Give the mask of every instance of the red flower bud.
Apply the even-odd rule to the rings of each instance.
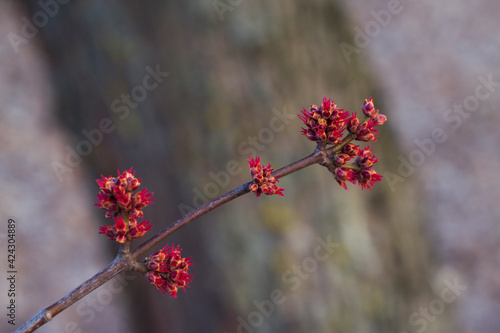
[[[336,104],[331,100],[325,97],[323,100],[321,107],[312,104],[308,112],[304,108],[298,116],[308,128],[302,128],[302,134],[306,136],[309,140],[323,142],[330,144],[335,144],[339,142],[346,125],[346,120],[349,115],[348,111],[344,112],[343,109],[338,109]]]
[[[334,145],[342,142],[346,137],[349,141],[353,139],[366,142],[371,141],[376,141],[379,131],[374,127],[385,124],[387,117],[379,113],[379,110],[375,109],[373,98],[365,99],[361,109],[366,118],[360,122],[356,112],[349,117],[349,112],[342,109],[338,109],[336,104],[332,100],[325,97],[322,102],[321,107],[312,104],[308,112],[304,108],[298,116],[306,126],[300,132],[310,140]],[[333,174],[337,182],[347,190],[346,182],[359,183],[362,189],[371,189],[374,183],[381,180],[382,176],[378,175],[371,167],[379,160],[371,152],[368,147],[362,150],[358,146],[347,142],[340,151],[335,150],[337,154],[332,158],[330,157],[329,163],[324,164]],[[269,181],[268,176],[259,177],[252,173],[255,182],[250,185],[250,190],[255,192],[257,196],[273,189],[274,182]],[[342,138],[343,132],[346,128],[352,135]],[[347,165],[348,161],[356,157],[355,163]]]
[[[137,221],[133,215],[130,215],[128,224],[121,215],[115,218],[115,224],[110,226],[101,226],[99,233],[104,235],[111,239],[123,244],[127,241],[143,237],[145,233],[151,229],[150,221],[144,221],[138,224]]]
[[[353,182],[354,182],[355,178],[354,171],[343,167],[339,167],[334,170],[333,174],[335,179],[338,183],[340,185],[345,189],[347,190],[346,181]]]
[[[148,281],[164,294],[169,291],[171,297],[176,297],[178,289],[185,289],[192,280],[192,274],[188,274],[188,270],[192,264],[190,258],[181,258],[181,250],[179,246],[176,247],[167,245],[161,250],[150,256],[145,259],[145,264],[149,271],[145,274]]]
[[[380,113],[377,117],[377,125],[382,125],[387,121],[387,117],[385,115],[381,114]]]
[[[358,145],[355,145],[351,143],[349,143],[343,147],[343,152],[349,155],[350,156],[357,156],[360,150]]]
[[[350,117],[347,121],[347,130],[351,133],[356,133],[360,124],[360,122],[358,118],[356,117],[356,113],[354,113],[354,115]]]
[[[255,193],[256,196],[258,197],[263,193],[267,195],[277,194],[278,195],[284,196],[283,191],[285,190],[275,185],[275,183],[279,182],[275,177],[271,176],[273,170],[270,163],[267,167],[263,167],[260,163],[260,157],[257,157],[254,161],[253,157],[249,157],[248,162],[250,167],[250,171],[253,181],[249,186],[249,190]]]
[[[149,198],[154,194],[152,193],[147,193],[147,189],[144,188],[141,192],[134,194],[132,193],[140,186],[140,179],[134,177],[136,171],[132,172],[132,168],[122,173],[118,172],[118,178],[102,176],[102,179],[96,181],[100,188],[100,190],[97,196],[98,202],[94,205],[106,210],[107,209],[106,218],[113,218],[123,213],[129,213],[139,217],[143,217],[142,209],[147,206],[153,203],[154,199]]]
[[[368,99],[370,100],[365,99],[365,101],[363,105],[362,106],[362,110],[365,116],[371,118],[373,113],[375,110],[373,100],[373,98]]]

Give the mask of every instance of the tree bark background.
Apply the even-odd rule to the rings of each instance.
[[[11,110],[2,108],[2,153],[6,161],[1,176],[7,185],[1,213],[20,217],[19,242],[22,268],[18,321],[26,319],[61,296],[105,265],[118,248],[96,232],[99,225],[110,222],[92,205],[97,189],[93,179],[133,167],[147,188],[155,193],[155,204],[144,211],[157,232],[182,215],[184,211],[250,180],[245,159],[256,154],[277,168],[311,153],[315,146],[300,135],[300,122],[294,116],[303,107],[320,103],[323,96],[333,97],[339,106],[357,112],[364,98],[373,96],[377,107],[390,118],[377,142],[371,145],[381,160],[377,166],[386,180],[369,193],[350,186],[349,192],[340,188],[326,170],[317,165],[282,179],[279,184],[286,189],[284,198],[245,196],[200,219],[167,240],[181,245],[184,255],[193,257],[194,282],[175,299],[163,296],[140,275],[122,276],[119,293],[96,291],[95,303],[80,305],[85,299],[42,328],[40,332],[72,331],[68,323],[75,321],[82,332],[236,332],[243,322],[256,332],[416,332],[423,328],[437,332],[455,331],[472,332],[496,332],[496,318],[472,311],[473,304],[480,304],[486,314],[497,306],[493,299],[479,296],[495,290],[494,271],[468,270],[477,259],[484,265],[495,260],[481,251],[494,250],[498,240],[489,231],[499,212],[493,205],[499,190],[495,190],[481,228],[476,230],[469,215],[454,216],[452,222],[476,232],[475,240],[451,236],[455,230],[445,215],[464,202],[462,196],[454,201],[445,198],[464,187],[455,187],[457,178],[446,178],[450,166],[457,165],[456,156],[470,163],[469,169],[491,182],[499,178],[472,167],[471,150],[463,150],[456,132],[446,132],[455,138],[438,147],[424,165],[393,187],[387,180],[392,173],[398,175],[401,159],[416,149],[411,143],[436,127],[434,110],[439,107],[438,120],[452,102],[441,99],[466,97],[478,74],[495,72],[489,63],[486,71],[472,70],[468,83],[457,87],[457,66],[444,67],[453,45],[437,47],[429,36],[445,27],[454,32],[453,18],[464,25],[467,9],[492,17],[487,7],[468,8],[465,2],[455,3],[451,15],[443,5],[422,1],[417,4],[399,3],[404,9],[365,46],[356,45],[356,31],[375,19],[371,11],[386,10],[389,2],[315,0],[308,2],[278,0],[273,2],[73,1],[63,5],[16,54],[7,38],[2,39],[2,51],[9,63],[2,65],[25,79],[15,82],[8,73],[2,76],[4,89],[33,91],[18,98],[26,103]],[[69,149],[76,150],[105,119],[111,119],[114,125],[78,164],[58,177],[52,163],[64,163]],[[417,323],[411,316],[439,301],[446,281],[463,280],[469,289],[434,317]],[[5,4],[5,31],[20,34],[24,16],[31,22],[42,9],[38,1],[23,1],[23,5]],[[313,261],[315,248],[329,239],[337,244],[326,261]],[[482,121],[497,119],[492,98],[481,104]],[[432,46],[443,69],[441,75],[435,75],[436,65],[422,53]],[[140,89],[155,82],[144,79],[150,72],[165,72],[154,89]],[[283,293],[281,304],[262,310],[277,289]],[[43,172],[47,184],[33,191],[33,187],[41,182],[26,176]],[[344,42],[359,50],[347,58],[339,46]],[[474,40],[476,29],[469,26],[470,35],[456,34],[456,40]],[[17,102],[14,93],[3,94],[4,105]],[[429,47],[422,50],[409,44],[409,36]],[[472,285],[479,275],[490,285]],[[23,131],[29,119],[38,130]],[[28,71],[24,61],[29,55],[34,67]],[[438,95],[428,82],[440,82]],[[434,26],[419,21],[423,12]],[[26,115],[23,122],[14,122],[19,112]],[[461,131],[478,129],[464,122]],[[474,193],[475,202],[483,203],[481,193]],[[479,240],[486,234],[491,238],[486,245]],[[482,26],[485,30],[493,24],[489,21]],[[88,309],[95,309],[91,320]]]

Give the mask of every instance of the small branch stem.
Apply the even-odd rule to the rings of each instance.
[[[103,284],[121,272],[127,269],[131,262],[124,257],[121,258],[117,257],[114,261],[91,278],[82,284],[50,306],[40,311],[34,316],[13,332],[16,333],[32,332],[48,322],[54,317],[61,312]]]
[[[189,223],[214,209],[230,201],[235,199],[249,191],[249,183],[246,183],[231,191],[199,207],[165,228],[157,234],[142,244],[131,253],[131,257],[135,259],[150,249],[168,236]]]
[[[325,150],[326,155],[331,158],[332,157],[338,152],[343,149],[346,145],[352,141],[357,138],[356,134],[350,133],[349,134],[345,136],[342,140],[342,142],[326,149]]]
[[[119,250],[119,254],[122,256],[125,256],[129,254],[130,252],[130,245],[131,241],[129,240],[128,240],[124,243],[122,244]]]
[[[136,261],[138,257],[159,243],[173,233],[191,222],[216,208],[249,192],[250,181],[201,206],[171,224],[139,246],[134,251],[130,252],[130,243],[126,242],[120,249],[118,256],[110,264],[84,283],[53,304],[39,312],[20,327],[13,332],[18,333],[23,333],[32,332],[51,320],[58,314],[109,280],[121,272],[127,270],[137,271],[144,273],[146,268]],[[326,149],[325,145],[319,144],[312,154],[282,168],[274,171],[272,175],[277,178],[281,178],[311,165],[322,162],[326,158],[332,156],[341,149],[349,142],[353,140],[356,136],[348,135],[342,143]]]
[[[250,182],[240,186],[225,194],[199,207],[170,225],[141,245],[130,254],[134,260],[173,233],[196,219],[216,208],[249,192],[249,185],[252,183]],[[273,172],[272,175],[277,178],[281,178],[306,167],[320,162],[323,157],[320,151],[317,149],[314,153],[282,168]]]

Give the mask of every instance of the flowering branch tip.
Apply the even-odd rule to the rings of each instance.
[[[365,117],[363,120],[358,119],[356,111],[349,117],[350,112],[339,109],[333,101],[324,97],[321,107],[312,104],[309,111],[303,109],[298,117],[307,127],[302,129],[302,133],[310,140],[320,143],[323,151],[330,145],[334,145],[334,154],[321,163],[328,168],[340,186],[347,190],[346,182],[360,185],[362,189],[372,189],[374,183],[383,179],[372,167],[378,160],[368,146],[363,150],[349,141],[355,140],[364,142],[377,141],[378,131],[375,127],[382,125],[387,121],[387,117],[379,113],[379,110],[375,109],[373,98],[366,99],[361,107],[361,111]],[[342,138],[344,130],[351,133]],[[355,163],[346,164],[353,158]]]

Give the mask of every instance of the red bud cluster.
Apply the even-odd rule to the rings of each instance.
[[[167,245],[161,250],[150,256],[145,259],[145,264],[148,271],[146,274],[147,279],[154,285],[164,294],[169,291],[171,297],[176,297],[179,288],[185,289],[192,280],[192,274],[188,274],[189,267],[192,265],[191,258],[182,258],[179,246],[176,247]]]
[[[135,216],[130,215],[128,223],[124,222],[123,216],[119,216],[114,218],[116,224],[108,226],[101,226],[99,233],[106,235],[109,239],[114,240],[122,244],[128,241],[139,238],[143,237],[145,233],[153,227],[148,223],[151,221],[143,221],[142,223],[138,223]]]
[[[118,177],[108,177],[100,176],[103,178],[95,181],[101,187],[97,197],[98,201],[94,206],[107,210],[106,218],[113,218],[125,212],[129,213],[137,217],[142,217],[143,215],[142,209],[148,205],[152,204],[154,200],[149,198],[154,194],[152,193],[148,193],[146,188],[139,192],[134,194],[133,193],[140,185],[141,178],[135,178],[135,170],[132,174],[132,168],[122,173],[122,175],[118,169]]]
[[[253,157],[249,157],[248,162],[250,167],[250,171],[253,181],[250,185],[250,191],[254,192],[257,197],[258,197],[263,193],[267,195],[271,195],[276,194],[283,196],[285,195],[282,192],[285,190],[283,188],[279,188],[276,184],[279,180],[270,174],[275,170],[272,169],[270,163],[267,167],[263,167],[260,163],[260,157],[257,157],[254,161]]]
[[[379,110],[375,109],[374,106],[373,100],[371,97],[369,100],[365,100],[364,104],[362,106],[362,111],[366,118],[363,122],[360,122],[355,113],[347,120],[347,128],[350,133],[356,134],[357,140],[366,142],[371,141],[375,141],[376,143],[376,138],[379,132],[373,127],[377,126],[382,125],[387,121],[387,117],[385,115],[379,114]]]
[[[346,182],[356,183],[360,185],[362,189],[372,189],[374,183],[381,180],[382,176],[378,174],[372,167],[378,160],[375,155],[372,155],[372,151],[367,147],[362,150],[356,145],[349,143],[333,158],[333,165],[332,172],[336,180],[341,186],[347,190]],[[354,159],[354,163],[350,164],[346,163],[352,159]],[[349,154],[347,151],[353,152]]]
[[[312,104],[309,112],[304,109],[298,116],[304,123],[308,127],[302,129],[302,133],[310,140],[333,145],[340,144],[345,140],[347,136],[341,139],[345,128],[351,135],[350,140],[356,140],[366,142],[372,141],[376,142],[379,131],[375,127],[383,124],[387,121],[387,117],[381,114],[375,107],[372,98],[366,99],[361,108],[365,118],[362,120],[358,120],[356,112],[349,117],[349,111],[343,111],[343,109],[337,109],[336,104],[325,97],[320,108]],[[347,143],[331,157],[328,167],[336,180],[341,186],[347,189],[346,182],[358,183],[362,189],[371,189],[374,183],[383,179],[372,167],[378,160],[369,148],[360,149],[358,145]],[[354,163],[348,164],[346,163],[354,159]]]
[[[150,198],[154,193],[147,193],[146,187],[141,191],[134,194],[134,191],[138,189],[141,180],[135,177],[135,173],[132,168],[122,173],[118,172],[118,177],[103,177],[96,181],[100,188],[100,190],[97,196],[98,202],[94,205],[108,211],[105,218],[114,218],[116,224],[109,226],[101,226],[99,233],[105,235],[109,238],[123,244],[128,241],[142,237],[152,227],[147,220],[138,224],[137,217],[143,217],[143,208],[153,203],[154,199]]]
[[[297,115],[304,123],[308,127],[302,129],[302,134],[312,141],[320,141],[329,144],[334,144],[339,143],[345,128],[346,119],[349,115],[349,112],[342,109],[338,109],[335,103],[331,100],[324,97],[321,107],[315,105],[311,105],[310,110],[302,109],[302,115]]]

